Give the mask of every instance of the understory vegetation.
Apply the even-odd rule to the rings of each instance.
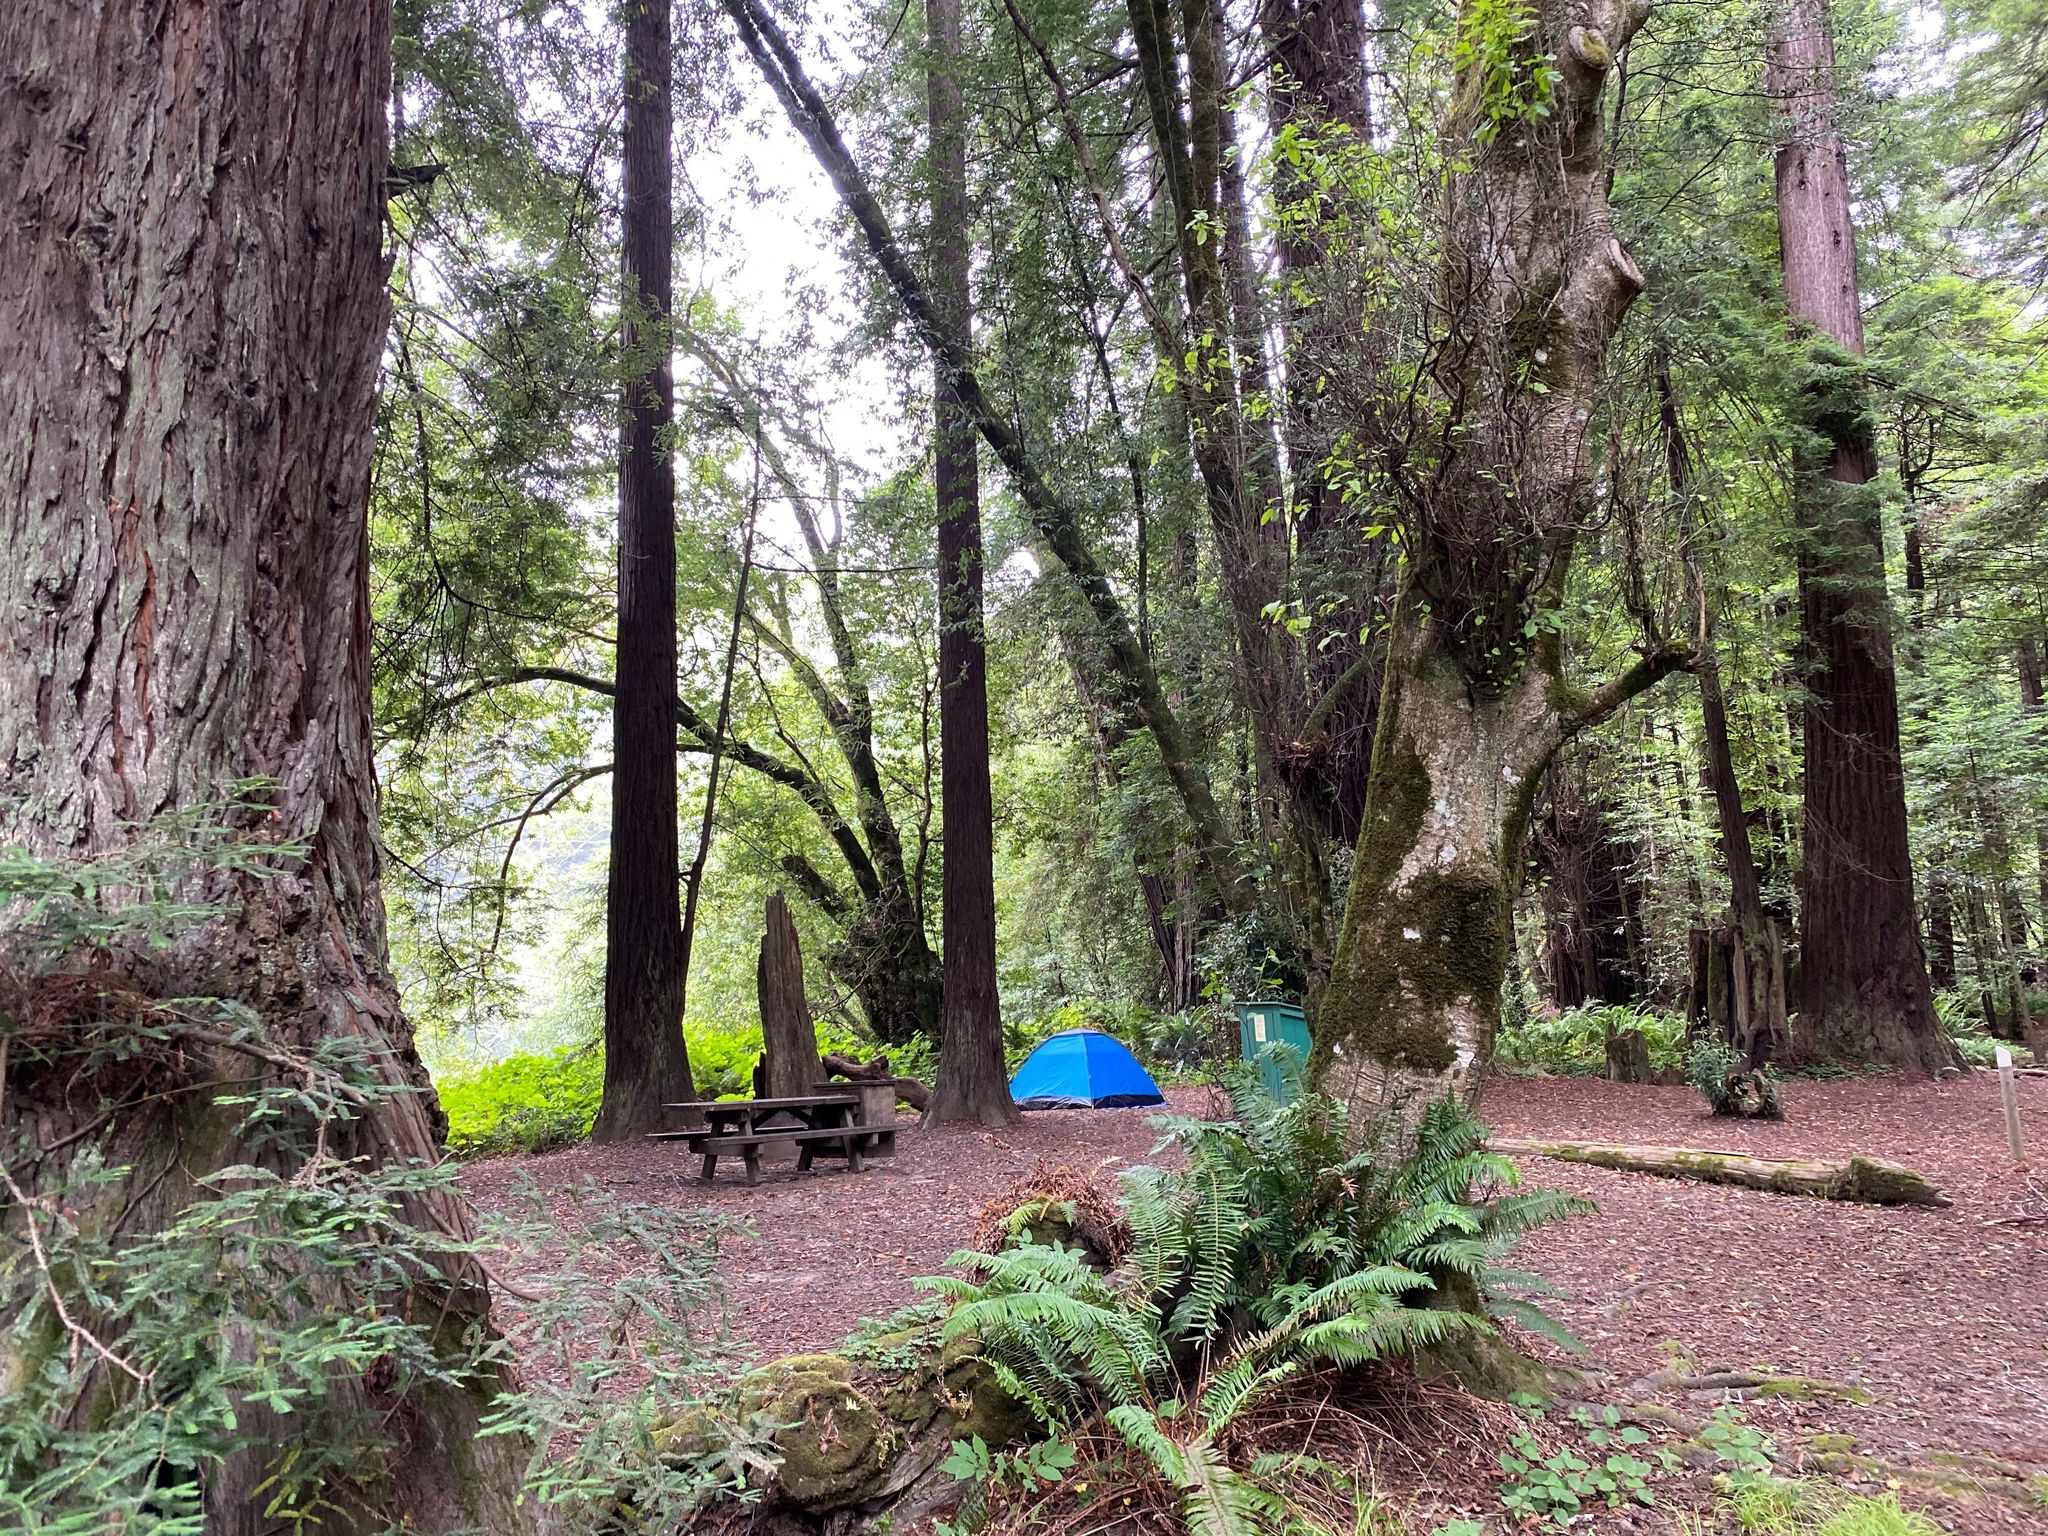
[[[1247,1428],[1272,1400],[1322,1371],[1344,1372],[1480,1340],[1500,1344],[1494,1319],[1511,1319],[1562,1336],[1523,1294],[1542,1282],[1497,1262],[1524,1233],[1591,1207],[1557,1191],[1520,1190],[1514,1165],[1481,1149],[1485,1130],[1451,1099],[1432,1103],[1409,1139],[1399,1125],[1374,1126],[1354,1142],[1342,1104],[1300,1087],[1283,1100],[1252,1072],[1230,1074],[1234,1118],[1219,1121],[1160,1116],[1157,1122],[1184,1159],[1179,1167],[1137,1170],[1124,1181],[1120,1252],[1102,1253],[1076,1243],[1026,1241],[953,1259],[963,1275],[921,1282],[952,1304],[943,1335],[978,1340],[1002,1383],[1052,1435],[1108,1437],[1119,1449],[1124,1472],[1168,1488],[1199,1536],[1236,1536],[1290,1525],[1300,1484],[1322,1480],[1327,1497],[1348,1474],[1308,1453],[1248,1453]],[[1120,1474],[1099,1463],[1083,1475],[1114,1480]]]

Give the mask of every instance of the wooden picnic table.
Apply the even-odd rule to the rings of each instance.
[[[702,1118],[704,1126],[650,1134],[650,1140],[683,1140],[691,1153],[703,1155],[702,1182],[713,1180],[719,1156],[737,1153],[744,1161],[749,1186],[758,1183],[760,1152],[764,1145],[793,1142],[798,1148],[798,1171],[809,1171],[819,1150],[845,1157],[849,1172],[862,1172],[864,1153],[886,1154],[893,1151],[894,1123],[860,1113],[870,1097],[859,1091],[831,1091],[810,1095],[745,1100],[689,1101],[664,1104],[665,1109]]]

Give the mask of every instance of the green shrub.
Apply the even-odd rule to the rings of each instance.
[[[469,1073],[455,1075],[435,1084],[449,1121],[449,1148],[458,1158],[545,1152],[585,1139],[600,1103],[603,1079],[603,1053],[592,1044],[547,1055],[521,1053]]]
[[[1686,1052],[1686,1082],[1704,1098],[1715,1115],[1736,1115],[1749,1112],[1773,1120],[1782,1118],[1775,1075],[1767,1064],[1756,1077],[1761,1086],[1761,1099],[1751,1110],[1744,1085],[1750,1081],[1749,1074],[1739,1072],[1743,1062],[1727,1039],[1714,1035],[1701,1035]]]
[[[1180,1170],[1136,1169],[1124,1182],[1132,1250],[1105,1275],[1078,1248],[1031,1243],[951,1259],[966,1275],[917,1282],[954,1302],[947,1337],[976,1336],[1002,1384],[1056,1434],[1097,1420],[1180,1494],[1188,1529],[1197,1536],[1239,1536],[1286,1527],[1291,1510],[1272,1457],[1233,1464],[1230,1433],[1254,1406],[1305,1370],[1383,1360],[1452,1338],[1493,1333],[1492,1315],[1553,1326],[1513,1291],[1543,1289],[1535,1277],[1495,1268],[1494,1260],[1528,1229],[1590,1207],[1557,1191],[1517,1191],[1514,1166],[1482,1149],[1485,1131],[1455,1099],[1439,1100],[1424,1113],[1407,1156],[1393,1156],[1400,1127],[1384,1123],[1354,1152],[1342,1102],[1309,1092],[1283,1104],[1250,1069],[1227,1072],[1237,1117],[1224,1123],[1167,1115],[1154,1120],[1185,1153]],[[1482,1201],[1482,1184],[1505,1191]]]
[[[1502,1030],[1496,1044],[1496,1059],[1505,1067],[1534,1075],[1601,1076],[1606,1070],[1606,1042],[1609,1034],[1632,1030],[1641,1033],[1647,1041],[1653,1070],[1676,1070],[1684,1064],[1685,1021],[1677,1013],[1643,1004],[1629,1005],[1588,1003],[1551,1018],[1531,1015],[1516,1028]]]
[[[685,1034],[692,1074],[700,1098],[752,1097],[754,1068],[763,1051],[763,1033],[757,1022],[740,1026],[710,1024],[694,1021],[686,1023]]]
[[[1935,994],[1934,1003],[1938,1022],[1963,1061],[1973,1067],[1989,1067],[1995,1064],[1995,1054],[2000,1043],[1984,1031],[1982,1017],[1959,990],[1945,990]]]

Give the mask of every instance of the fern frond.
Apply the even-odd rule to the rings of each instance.
[[[1189,1480],[1188,1466],[1181,1447],[1168,1433],[1153,1409],[1133,1404],[1112,1408],[1105,1415],[1105,1420],[1171,1484],[1178,1489],[1187,1488]]]
[[[1587,1346],[1564,1326],[1534,1303],[1517,1297],[1492,1296],[1487,1299],[1488,1315],[1500,1320],[1514,1322],[1529,1331],[1552,1341],[1573,1354],[1584,1355],[1588,1353]]]

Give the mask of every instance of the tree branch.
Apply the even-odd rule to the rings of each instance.
[[[679,745],[682,750],[708,753],[718,749],[728,759],[794,791],[815,814],[845,860],[864,898],[877,900],[881,894],[881,881],[852,824],[839,812],[823,782],[743,740],[719,733],[680,696],[676,706],[677,725],[692,739]],[[570,669],[551,666],[526,666],[476,684],[450,700],[449,708],[492,688],[549,680],[612,698],[616,689],[610,681]]]
[[[764,78],[820,164],[861,231],[864,242],[989,448],[1004,466],[1039,535],[1082,591],[1109,655],[1159,747],[1163,766],[1192,824],[1194,838],[1218,895],[1233,908],[1242,908],[1250,897],[1235,877],[1234,840],[1216,804],[1206,777],[1106,574],[1085,543],[1076,514],[1053,492],[1015,431],[989,400],[974,370],[969,339],[940,315],[842,138],[831,113],[784,34],[759,0],[720,0]]]
[[[1626,669],[1585,695],[1577,707],[1561,715],[1557,732],[1559,744],[1583,730],[1599,724],[1632,699],[1673,673],[1694,670],[1699,661],[1691,646],[1670,641],[1641,656]]]

